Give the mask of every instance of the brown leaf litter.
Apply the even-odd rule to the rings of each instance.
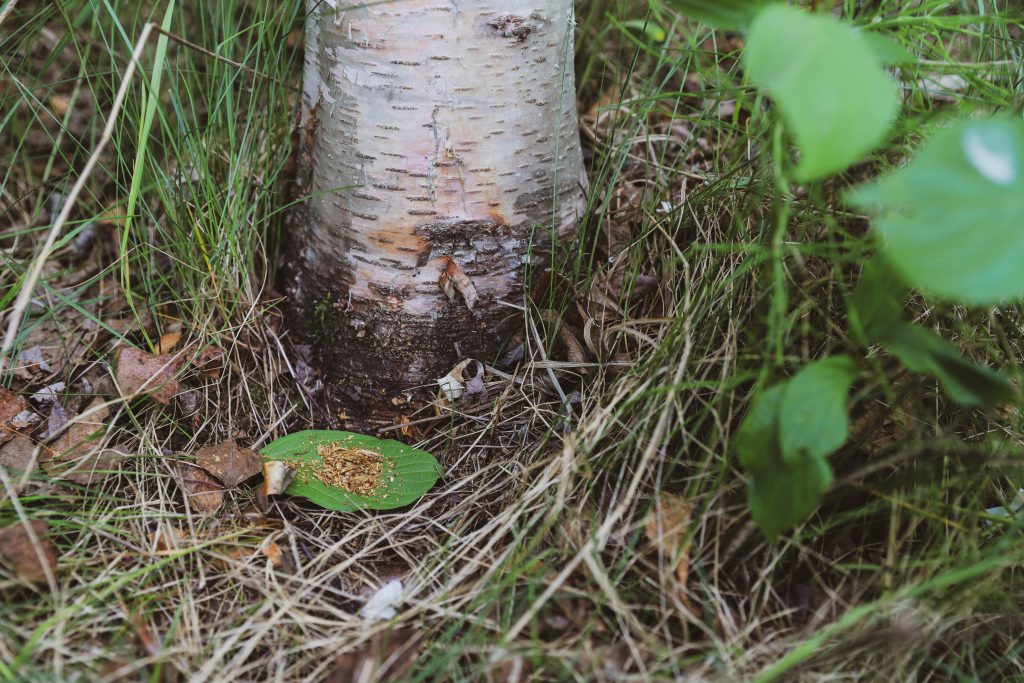
[[[0,466],[14,471],[29,472],[35,470],[38,463],[38,459],[43,457],[43,448],[29,437],[19,434],[7,443],[0,447]],[[36,455],[36,448],[40,449],[40,453]]]
[[[215,512],[224,503],[224,486],[212,475],[200,467],[184,463],[180,463],[179,468],[179,483],[186,494],[190,507],[203,513],[208,514]]]
[[[644,521],[645,534],[649,542],[665,560],[673,570],[678,583],[678,594],[682,603],[689,608],[690,604],[685,592],[687,584],[690,562],[690,543],[685,543],[692,514],[692,506],[684,498],[665,492],[661,492],[655,505]]]
[[[41,464],[50,476],[67,479],[79,484],[87,485],[106,478],[115,468],[119,456],[115,451],[103,447],[104,435],[110,412],[103,399],[97,396],[77,418],[73,418],[69,427],[56,441],[39,456]]]
[[[0,529],[0,556],[22,580],[33,583],[47,583],[47,569],[51,574],[55,573],[57,558],[55,546],[49,536],[49,524],[42,520],[36,520],[29,523],[28,528],[21,522],[16,522]]]
[[[262,459],[259,454],[250,449],[239,446],[233,438],[223,443],[199,449],[196,453],[196,463],[201,467],[218,478],[227,487],[232,487],[260,473],[262,469]]]
[[[216,347],[209,347],[197,353],[198,346],[191,345],[177,352],[156,355],[131,347],[124,347],[118,351],[115,358],[117,383],[122,396],[126,398],[145,393],[165,406],[179,393],[181,382],[177,375],[186,364],[190,364],[199,374],[214,379],[219,378],[224,366],[224,351]],[[157,348],[164,348],[165,339],[161,338]],[[167,344],[176,344],[178,340],[168,340]]]
[[[30,413],[29,406],[25,398],[4,388],[0,388],[0,444],[14,437],[19,430],[19,424],[24,425],[26,421],[25,416]]]
[[[116,356],[116,379],[121,395],[126,398],[142,393],[148,394],[161,404],[168,405],[173,397],[178,393],[180,384],[175,376],[185,361],[183,354],[166,354],[157,356],[132,347],[123,347]]]

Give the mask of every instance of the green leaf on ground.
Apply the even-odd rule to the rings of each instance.
[[[779,409],[779,421],[778,430],[781,459],[788,464],[797,463],[804,454],[816,459],[823,459],[844,444],[848,436],[848,416],[846,406],[849,389],[857,374],[857,366],[851,357],[840,355],[826,358],[807,365],[788,381]]]
[[[878,217],[874,224],[882,238],[882,248],[891,264],[914,286],[955,301],[973,304],[995,304],[1024,296],[1024,165],[1024,121],[997,118],[964,122],[936,134],[909,164],[852,193],[849,199],[857,206],[877,211]]]
[[[915,62],[917,58],[895,40],[894,35],[864,29],[861,34],[880,62],[886,65],[900,65]]]
[[[783,460],[778,444],[778,424],[784,396],[792,380],[786,380],[759,393],[752,401],[746,416],[735,437],[734,446],[742,465],[748,472],[748,500],[753,518],[767,539],[773,540],[782,532],[804,521],[817,506],[832,480],[832,472],[826,460],[802,453],[789,462]]]
[[[782,4],[772,4],[759,11],[751,27],[743,59],[751,82],[770,93],[802,155],[794,175],[801,183],[841,171],[867,154],[883,141],[898,109],[899,101],[895,84],[886,72],[876,51],[859,30],[827,15],[810,13]]]
[[[297,467],[299,473],[286,490],[287,494],[303,497],[325,508],[343,511],[365,509],[384,510],[398,508],[412,503],[432,488],[443,471],[434,456],[425,451],[413,448],[397,441],[344,431],[308,430],[288,435],[269,444],[260,451],[264,459],[282,461]],[[379,455],[384,460],[380,486],[368,495],[358,495],[339,486],[329,486],[316,477],[316,473],[323,472],[324,458],[323,454],[339,448],[347,449],[365,449]]]
[[[748,484],[748,501],[753,518],[766,538],[773,541],[780,533],[801,523],[814,511],[833,480],[832,472],[827,460],[812,457],[802,453],[793,462],[778,462],[775,467],[760,468],[752,471]]]
[[[900,360],[911,371],[925,373],[936,377],[952,399],[963,405],[993,405],[1010,402],[1015,399],[1015,391],[1007,379],[994,370],[977,364],[961,356],[955,347],[933,331],[910,323],[902,322],[891,330],[881,341],[882,345]]]
[[[758,12],[769,0],[669,0],[670,4],[684,14],[688,16],[718,28],[734,30],[746,28]]]
[[[778,415],[784,390],[788,382],[781,382],[759,393],[753,398],[747,413],[734,438],[734,448],[739,456],[741,465],[749,471],[759,468],[773,467],[780,458],[778,446]]]

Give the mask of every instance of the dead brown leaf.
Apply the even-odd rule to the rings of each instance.
[[[0,388],[0,443],[6,442],[15,436],[17,430],[14,423],[19,416],[29,410],[29,406],[25,398],[4,388]]]
[[[269,542],[262,546],[261,552],[270,562],[273,567],[278,568],[282,567],[283,561],[283,554],[279,546],[276,542]]]
[[[127,398],[144,392],[166,406],[179,391],[179,382],[174,376],[184,363],[184,358],[180,355],[162,355],[156,356],[132,347],[126,347],[121,349],[116,358],[116,379],[121,395]]]
[[[46,521],[37,520],[30,522],[31,532],[19,521],[0,529],[0,556],[9,564],[22,580],[34,583],[45,583],[47,579],[47,567],[51,572],[55,572],[57,561],[55,546],[48,536],[50,527]]]
[[[0,465],[6,468],[23,472],[34,470],[38,464],[35,454],[37,445],[31,438],[19,434],[9,442],[0,447]],[[44,457],[40,451],[39,458]]]
[[[217,479],[203,469],[199,467],[182,463],[179,468],[180,484],[185,493],[192,508],[206,514],[214,513],[224,503],[224,487]]]
[[[297,474],[297,470],[280,461],[268,461],[263,464],[264,483],[256,492],[256,503],[259,510],[266,511],[269,507],[269,496],[282,494]]]
[[[193,359],[192,364],[201,375],[208,377],[212,379],[216,379],[220,377],[224,367],[224,350],[218,347],[212,346],[203,350]]]
[[[234,439],[230,439],[220,444],[199,449],[196,454],[196,463],[201,467],[221,480],[225,487],[232,487],[259,473],[262,469],[262,459],[259,454],[250,449],[238,446]]]
[[[405,416],[399,416],[399,423],[401,426],[399,431],[401,435],[407,438],[413,439],[417,437],[417,432],[416,427],[411,424],[409,419]]]
[[[40,456],[40,461],[50,476],[67,479],[79,484],[87,485],[107,477],[116,464],[118,453],[102,447],[103,437],[110,411],[104,404],[104,399],[97,397],[83,410],[82,415],[98,408],[96,411],[72,422],[71,426]]]
[[[338,655],[335,661],[335,667],[326,680],[327,683],[348,683],[352,681],[375,681],[382,682],[400,679],[411,671],[417,660],[423,647],[423,636],[415,627],[407,626],[397,629],[387,629],[377,632],[355,649]]]
[[[690,543],[685,543],[692,514],[692,507],[686,500],[679,496],[663,492],[659,496],[654,508],[648,515],[644,522],[645,535],[650,543],[658,552],[674,569],[682,602],[689,607],[689,602],[685,593],[687,584],[690,560]]]
[[[181,338],[182,334],[180,331],[172,331],[162,335],[158,341],[156,348],[157,355],[162,355],[171,353],[177,346]]]

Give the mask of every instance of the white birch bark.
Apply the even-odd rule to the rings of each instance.
[[[344,0],[309,0],[300,187],[311,196],[297,232],[291,297],[315,343],[316,360],[328,378],[340,386],[340,401],[372,413],[429,386],[464,356],[490,360],[518,312],[500,301],[520,302],[526,262],[541,266],[552,237],[573,234],[582,206],[584,184],[578,134],[572,61],[574,25],[571,0],[396,0],[354,8]]]

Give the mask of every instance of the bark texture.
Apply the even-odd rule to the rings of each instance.
[[[303,124],[299,166],[301,191],[312,195],[301,216],[293,250],[292,309],[308,339],[330,393],[356,415],[386,414],[418,392],[433,392],[436,380],[462,358],[490,359],[521,313],[501,301],[519,303],[526,265],[542,266],[552,239],[573,233],[582,207],[584,188],[572,71],[573,17],[571,0],[396,0],[353,9],[345,0],[310,0],[307,26]]]

